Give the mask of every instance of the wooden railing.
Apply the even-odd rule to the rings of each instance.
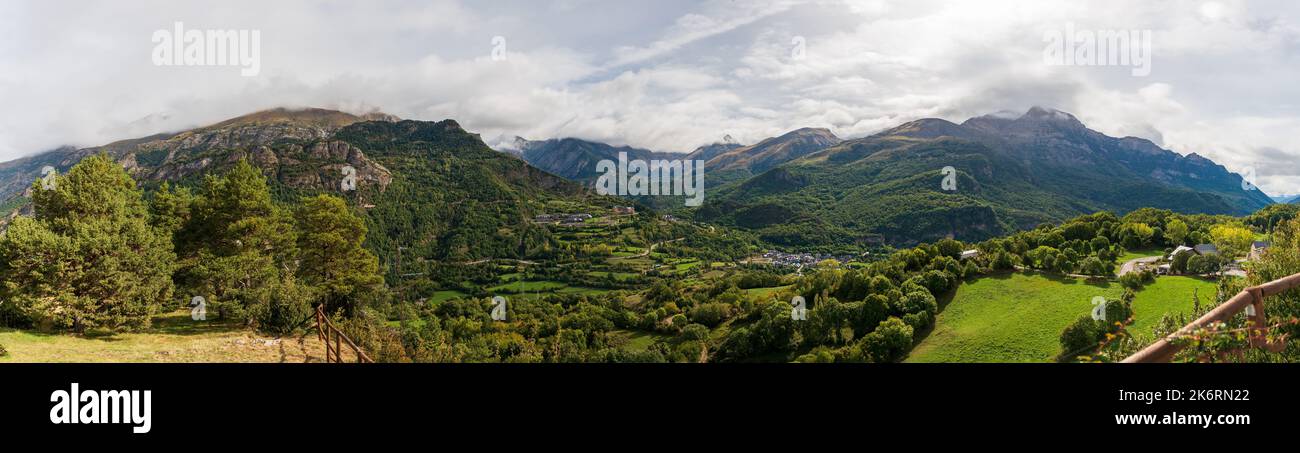
[[[354,352],[357,358],[357,363],[375,363],[366,353],[341,331],[333,325],[328,316],[324,313],[323,306],[316,306],[316,319],[318,336],[325,345],[325,363],[342,363],[342,346],[345,342]]]
[[[1226,321],[1247,308],[1253,308],[1253,313],[1246,311],[1250,319],[1249,336],[1249,346],[1279,352],[1285,345],[1283,340],[1269,342],[1267,336],[1269,328],[1264,308],[1264,299],[1277,295],[1294,288],[1300,287],[1300,274],[1296,274],[1254,287],[1247,288],[1230,299],[1168,337],[1161,339],[1124,360],[1123,363],[1169,362],[1184,346],[1179,345],[1170,340],[1186,336],[1213,323]]]

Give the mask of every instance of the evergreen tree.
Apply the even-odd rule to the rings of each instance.
[[[33,187],[34,218],[18,218],[0,239],[0,299],[6,300],[6,318],[34,322],[45,326],[82,332],[90,328],[135,328],[147,326],[152,315],[171,298],[173,291],[171,276],[175,259],[167,233],[152,226],[146,205],[134,182],[123,168],[103,154],[86,159],[74,166],[66,176],[58,177],[53,188]]]
[[[242,161],[221,177],[207,176],[201,193],[194,201],[189,223],[175,236],[185,269],[177,276],[186,289],[196,295],[208,296],[209,304],[221,318],[233,318],[251,322],[255,321],[258,306],[270,303],[274,290],[282,284],[282,274],[292,274],[296,267],[296,237],[291,218],[273,203],[265,178],[256,167]]]
[[[304,199],[297,213],[298,247],[301,251],[300,274],[304,281],[323,290],[323,302],[330,311],[341,309],[351,314],[356,308],[358,299],[366,293],[378,290],[384,282],[378,272],[378,260],[371,252],[363,247],[367,231],[364,220],[353,213],[342,199],[327,195]]]

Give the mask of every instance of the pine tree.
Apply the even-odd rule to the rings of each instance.
[[[178,277],[187,291],[208,297],[210,305],[221,319],[238,319],[253,323],[259,305],[267,304],[282,280],[282,274],[293,274],[297,249],[292,219],[272,201],[266,179],[256,167],[241,160],[223,177],[207,176],[199,196],[195,198],[189,221],[176,235],[177,249],[183,257],[183,270]]]
[[[82,332],[91,328],[135,328],[147,326],[152,315],[171,298],[173,291],[171,276],[175,259],[167,233],[152,226],[146,205],[134,182],[123,168],[103,154],[86,159],[74,166],[65,177],[57,177],[54,188],[44,189],[38,183],[33,187],[34,218],[19,218],[0,239],[0,297],[10,306],[1,308],[7,315],[48,326]]]
[[[375,255],[363,247],[367,231],[364,220],[353,213],[342,199],[327,195],[304,199],[297,213],[298,237],[298,247],[301,251],[300,275],[308,284],[318,286],[324,291],[323,298],[327,309],[336,310],[341,309],[350,314],[357,308],[357,301],[366,293],[378,290],[384,282],[378,272],[378,261]]]

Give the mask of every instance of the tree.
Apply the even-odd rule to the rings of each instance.
[[[1189,229],[1186,223],[1179,219],[1173,219],[1166,225],[1165,236],[1169,241],[1169,245],[1176,247],[1184,244],[1184,242],[1188,235]]]
[[[194,201],[194,197],[188,188],[179,188],[173,192],[169,183],[163,183],[159,189],[154,193],[149,206],[152,225],[166,232],[170,236],[178,232],[189,222]]]
[[[79,332],[98,327],[112,329],[146,327],[154,313],[171,298],[173,291],[171,275],[175,259],[167,233],[152,226],[142,195],[124,169],[104,154],[85,159],[72,168],[66,176],[57,178],[54,188],[46,190],[34,185],[34,218],[18,218],[0,238],[0,299],[12,302],[13,310],[30,321]]]
[[[329,310],[343,309],[350,314],[355,309],[358,298],[364,293],[376,291],[383,285],[383,279],[378,273],[378,260],[371,252],[363,247],[367,229],[362,219],[353,213],[342,199],[326,194],[304,200],[297,212],[298,243],[301,278],[308,284],[320,287],[323,291],[323,302]]]
[[[878,363],[894,362],[902,358],[911,346],[914,330],[902,320],[894,316],[880,323],[870,334],[863,336],[858,346],[863,356],[870,361]]]
[[[1191,257],[1197,255],[1193,252],[1189,251],[1184,251],[1172,256],[1170,271],[1174,273],[1185,273],[1188,269],[1188,263]]]
[[[1230,225],[1222,224],[1213,226],[1210,231],[1211,240],[1221,254],[1227,258],[1234,258],[1248,254],[1255,235],[1247,228]]]
[[[1063,359],[1070,360],[1076,356],[1091,352],[1091,350],[1099,345],[1099,338],[1103,332],[1101,324],[1089,316],[1085,315],[1077,319],[1064,330],[1059,338],[1062,349]]]
[[[207,296],[209,306],[222,318],[234,317],[250,323],[257,321],[258,305],[269,304],[275,289],[284,283],[283,273],[293,274],[296,266],[297,242],[292,219],[273,203],[265,178],[258,169],[245,161],[241,161],[222,177],[207,175],[201,193],[194,200],[190,221],[176,235],[177,251],[184,258],[177,279],[190,294]]]
[[[1136,249],[1149,244],[1155,233],[1153,228],[1144,223],[1126,223],[1121,228],[1121,237],[1123,245],[1130,249]]]
[[[1097,257],[1087,257],[1080,265],[1080,272],[1086,275],[1095,276],[1105,276],[1110,275],[1112,271],[1109,265],[1108,266]]]

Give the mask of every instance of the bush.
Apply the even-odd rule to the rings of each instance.
[[[732,310],[731,305],[722,303],[706,303],[698,306],[690,311],[690,320],[695,323],[701,324],[711,327],[716,326],[724,321],[731,316]]]
[[[878,363],[894,362],[902,358],[905,353],[910,349],[913,339],[914,329],[899,318],[892,317],[879,324],[873,332],[863,337],[859,344],[859,347],[864,359]]]
[[[1222,266],[1221,258],[1217,255],[1196,255],[1189,258],[1186,265],[1186,271],[1189,273],[1199,275],[1215,273],[1220,271]]]
[[[1087,257],[1080,265],[1080,272],[1085,275],[1096,276],[1106,276],[1111,274],[1111,268],[1100,259],[1096,257]]]
[[[3,344],[0,344],[0,357],[4,357],[7,356],[8,353]]]
[[[311,302],[316,298],[318,292],[307,286],[296,282],[291,278],[287,278],[278,288],[274,288],[265,302],[254,306],[251,310],[261,330],[278,335],[283,335],[291,333],[303,324],[304,320],[311,316],[313,309]]]
[[[1153,281],[1149,271],[1145,271],[1143,272],[1131,272],[1120,277],[1119,282],[1124,288],[1136,291],[1136,290],[1141,289],[1144,285]]]
[[[1060,343],[1063,351],[1064,359],[1071,359],[1075,356],[1089,352],[1089,348],[1097,346],[1099,342],[1098,338],[1103,334],[1099,321],[1093,320],[1090,316],[1086,315],[1079,318],[1065,329],[1060,336]]]
[[[681,335],[684,340],[689,341],[701,341],[706,340],[709,336],[709,330],[706,326],[699,324],[688,324],[682,331]]]

